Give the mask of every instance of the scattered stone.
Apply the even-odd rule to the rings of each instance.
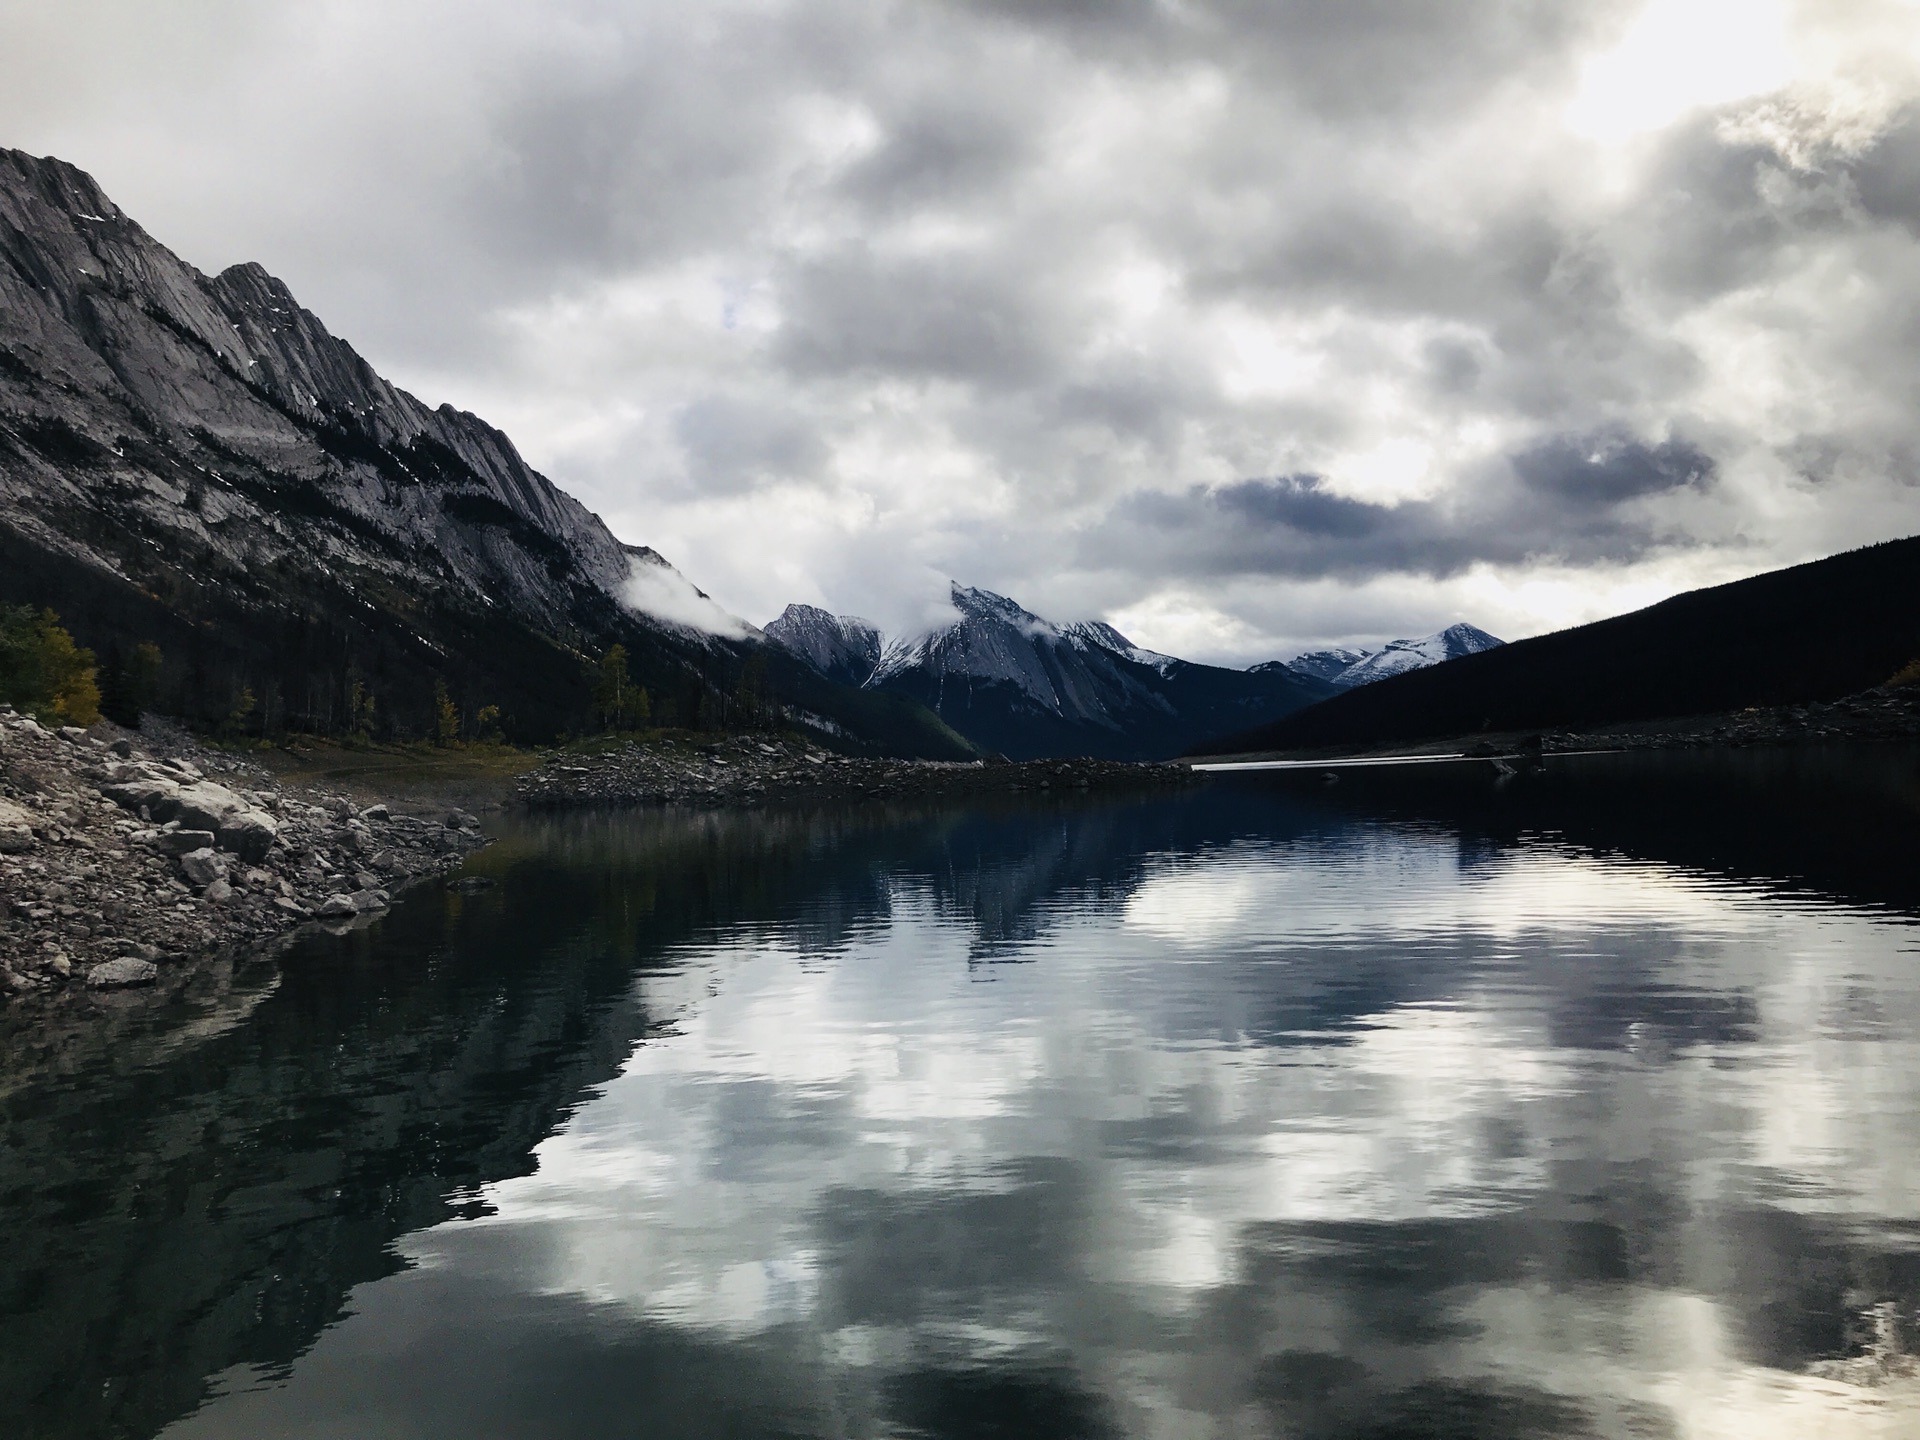
[[[360,912],[352,897],[343,893],[329,895],[313,912],[321,919],[352,918]]]
[[[154,965],[195,962],[218,951],[252,946],[310,921],[324,900],[355,885],[345,915],[375,917],[405,887],[450,869],[485,838],[375,806],[360,815],[340,796],[287,792],[246,758],[203,752],[188,735],[162,722],[137,735],[104,739],[53,734],[22,716],[0,709],[0,1003],[38,1003],[84,985],[97,967],[125,960]]]
[[[123,957],[93,966],[86,973],[86,982],[90,988],[101,989],[134,986],[152,983],[158,976],[158,967],[149,961],[131,957]]]

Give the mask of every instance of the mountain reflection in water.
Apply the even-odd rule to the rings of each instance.
[[[317,941],[183,1002],[139,1006],[58,1051],[14,1041],[0,1087],[0,1413],[17,1436],[1202,1436],[1402,1437],[1920,1435],[1920,1384],[1908,1359],[1920,1317],[1919,754],[1885,749],[1792,755],[1593,757],[1497,789],[1479,769],[1344,781],[1237,775],[1174,798],[771,814],[655,812],[516,822],[476,863],[494,890],[416,894],[370,931]]]

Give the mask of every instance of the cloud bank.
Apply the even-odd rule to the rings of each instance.
[[[1153,648],[1245,663],[1312,643],[1379,640],[1464,618],[1514,636],[1914,528],[1920,427],[1920,27],[1905,0],[1305,0],[1082,3],[562,0],[533,12],[501,0],[204,4],[183,15],[119,0],[0,4],[0,140],[81,163],[141,220],[203,269],[258,258],[384,370],[425,396],[481,412],[630,540],[660,548],[731,611],[768,616],[795,599],[911,628],[949,574],[1063,619],[1104,615]]]

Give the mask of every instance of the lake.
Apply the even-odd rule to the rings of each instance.
[[[11,1031],[0,1103],[0,1431],[11,1437],[1065,1437],[1920,1437],[1920,781],[1920,751],[1888,749],[1581,757],[1496,785],[1489,766],[1352,777],[1223,775],[1182,794],[954,807],[510,817],[470,867],[491,889],[415,892],[376,925],[208,978],[174,1002],[117,1001],[98,1027],[48,1038]]]

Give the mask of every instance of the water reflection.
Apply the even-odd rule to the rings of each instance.
[[[0,1171],[0,1390],[25,1435],[337,1436],[874,1435],[1703,1436],[1920,1435],[1920,1384],[1910,1371],[1920,1293],[1920,986],[1915,968],[1914,755],[1606,761],[1496,792],[1482,775],[1380,785],[1241,778],[1175,799],[958,810],[592,817],[525,825],[483,858],[496,890],[417,897],[368,934],[318,945],[214,998],[131,1019],[97,1050],[14,1077]]]

